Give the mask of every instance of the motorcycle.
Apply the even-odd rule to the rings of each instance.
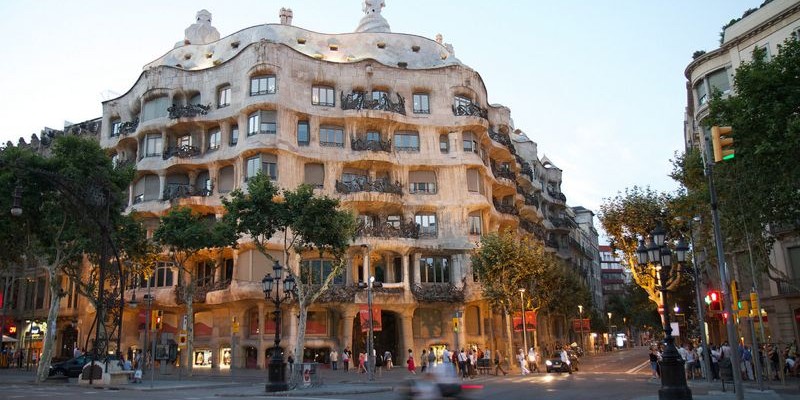
[[[465,389],[452,366],[440,364],[429,369],[430,372],[424,374],[418,379],[408,379],[400,390],[401,399],[413,400],[411,399],[465,399]]]

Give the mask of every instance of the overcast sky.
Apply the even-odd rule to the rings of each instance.
[[[656,189],[672,191],[677,187],[668,177],[674,152],[682,149],[683,116],[686,104],[684,71],[695,50],[715,50],[722,26],[749,8],[758,7],[762,0],[681,0],[661,1],[629,0],[487,1],[387,0],[383,14],[394,32],[415,34],[433,39],[438,32],[454,46],[456,57],[483,76],[490,102],[509,106],[516,126],[538,144],[539,156],[545,155],[564,172],[562,189],[571,205],[597,210],[604,199],[634,185],[649,185]],[[277,22],[280,7],[293,8],[295,26],[323,33],[353,32],[363,14],[358,0],[206,1],[119,1],[5,0],[0,3],[0,34],[3,38],[6,57],[0,64],[0,79],[6,95],[0,96],[0,143],[29,137],[46,126],[61,129],[66,121],[77,122],[101,116],[101,102],[108,93],[125,93],[137,79],[144,65],[164,54],[183,38],[184,29],[194,22],[196,11],[205,8],[213,14],[213,24],[223,37],[253,25]]]

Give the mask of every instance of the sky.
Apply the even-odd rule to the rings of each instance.
[[[497,2],[470,0],[387,0],[382,13],[394,32],[415,34],[433,39],[438,32],[454,47],[456,57],[480,74],[487,88],[489,103],[509,106],[516,127],[538,144],[540,158],[545,155],[564,172],[562,187],[570,206],[582,206],[597,212],[603,201],[634,185],[674,192],[678,187],[668,176],[676,151],[683,151],[683,125],[686,97],[684,72],[694,51],[718,48],[721,26],[750,8],[758,7],[763,0],[560,0],[556,1],[512,0]],[[5,58],[0,64],[0,85],[7,93],[0,97],[0,142],[27,140],[44,127],[62,129],[65,121],[78,122],[102,116],[101,101],[126,92],[137,80],[144,65],[162,56],[183,38],[184,29],[194,22],[196,11],[207,8],[213,15],[212,25],[225,37],[247,27],[267,23],[278,23],[281,6],[293,9],[293,25],[323,33],[353,33],[363,15],[360,0],[207,1],[189,0],[152,1],[38,0],[5,0],[0,3],[0,37],[4,37]]]

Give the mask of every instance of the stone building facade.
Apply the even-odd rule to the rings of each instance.
[[[598,243],[594,227],[574,236],[578,226],[561,190],[561,170],[537,153],[537,145],[513,125],[508,107],[489,104],[482,76],[455,58],[452,45],[414,35],[393,33],[378,9],[368,9],[355,33],[323,34],[291,26],[292,10],[281,9],[281,23],[254,26],[221,38],[211,24],[211,14],[203,9],[172,50],[146,66],[136,83],[122,96],[104,102],[97,137],[118,164],[134,163],[137,173],[128,193],[128,212],[137,211],[151,231],[170,208],[183,205],[217,219],[223,212],[221,199],[236,188],[246,189],[247,179],[259,172],[268,173],[279,187],[292,188],[304,183],[315,185],[317,193],[338,197],[357,217],[359,234],[347,254],[347,270],[334,280],[334,289],[310,309],[303,360],[324,361],[331,349],[363,351],[366,337],[358,314],[367,304],[367,293],[357,286],[373,276],[384,285],[374,292],[374,304],[382,321],[374,347],[395,354],[395,363],[404,362],[405,350],[473,345],[497,348],[510,339],[505,336],[501,317],[493,315],[480,295],[480,284],[474,280],[468,255],[483,234],[508,229],[531,233],[567,261],[574,261],[576,273],[594,270],[585,253]],[[245,242],[236,249],[227,249],[192,262],[200,288],[195,298],[194,354],[190,356],[196,367],[265,367],[275,328],[271,304],[265,302],[260,282],[274,264]],[[127,299],[149,293],[155,300],[151,308],[163,311],[162,344],[174,343],[183,327],[185,307],[176,300],[177,272],[166,253],[150,280],[133,279],[124,294]],[[121,350],[141,348],[144,343],[145,310],[141,306],[123,310]],[[313,254],[291,254],[288,264],[294,271],[307,262],[323,276],[332,261]],[[75,314],[65,314],[78,333],[91,330],[92,310],[76,300]],[[297,335],[294,310],[282,314],[283,347],[290,350]],[[569,334],[566,322],[554,322],[555,336],[566,340]],[[270,255],[282,261],[281,245],[275,240]],[[453,318],[458,318],[460,329],[453,331]]]

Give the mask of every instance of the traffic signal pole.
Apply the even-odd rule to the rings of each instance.
[[[714,184],[712,164],[704,159],[704,168],[708,181],[710,195],[711,213],[714,232],[721,283],[723,308],[728,317],[726,319],[726,327],[729,344],[731,348],[731,353],[732,367],[735,395],[736,400],[743,400],[743,387],[740,364],[740,358],[738,339],[734,323],[735,314],[733,313],[730,280],[727,269],[719,218],[717,196]]]

